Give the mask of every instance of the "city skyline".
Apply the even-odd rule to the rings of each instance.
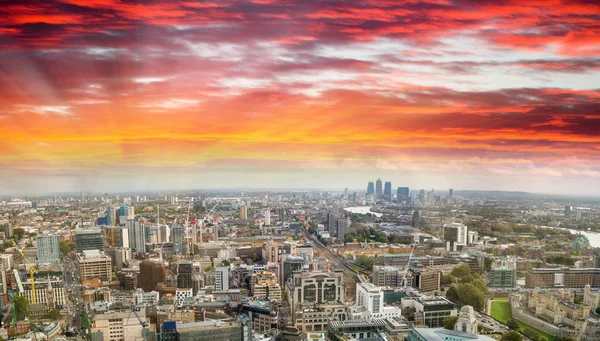
[[[594,185],[600,176],[600,73],[599,4],[589,1],[511,1],[503,2],[434,0],[417,2],[363,0],[346,3],[334,1],[189,1],[134,3],[121,0],[62,0],[49,3],[29,0],[2,6],[0,30],[0,109],[0,192],[8,194],[83,191],[101,192],[199,188],[365,188],[366,182],[379,178],[392,182],[392,194],[396,187],[520,191],[539,193],[597,195]]]

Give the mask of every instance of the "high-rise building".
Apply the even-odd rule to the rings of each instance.
[[[399,203],[403,203],[404,202],[408,203],[410,199],[410,194],[409,187],[398,187],[397,190],[397,200]]]
[[[336,238],[340,239],[340,240],[344,241],[345,236],[348,232],[349,224],[347,219],[336,219],[336,230],[335,234]]]
[[[166,278],[166,269],[162,263],[151,261],[144,261],[140,263],[140,268],[139,283],[141,288],[146,292],[150,292],[154,290],[159,283],[164,283]]]
[[[335,223],[336,215],[333,213],[328,213],[327,216],[327,231],[331,234],[335,233]]]
[[[102,281],[108,281],[112,279],[112,265],[111,267],[112,259],[103,251],[96,250],[92,249],[93,250],[85,250],[78,254],[77,259],[77,266],[79,271],[80,279],[83,280],[87,279],[98,278]]]
[[[383,197],[384,195],[385,200],[390,201],[392,201],[392,183],[388,181],[386,183],[385,181],[384,192]]]
[[[145,225],[138,221],[126,221],[125,225],[128,231],[129,246],[133,253],[145,252],[146,250]]]
[[[171,228],[171,240],[173,244],[173,252],[176,254],[181,254],[184,252],[185,232],[185,227],[181,226],[177,224],[173,224]]]
[[[304,258],[303,258],[299,256],[292,256],[294,255],[287,257],[284,262],[283,271],[282,286],[285,286],[285,284],[290,277],[291,277],[294,272],[298,271],[302,271],[304,264]]]
[[[109,246],[118,247],[122,247],[129,248],[129,232],[127,228],[119,226],[120,227],[106,227],[106,241]],[[114,235],[114,241],[112,240]]]
[[[216,290],[221,291],[225,291],[229,290],[229,272],[230,268],[228,267],[216,267],[215,270],[215,286]]]
[[[451,198],[453,197],[453,189],[449,189],[448,197]]]
[[[182,261],[177,264],[178,273],[177,274],[177,288],[185,288],[185,289],[193,287],[192,280],[192,275],[193,263],[186,261]]]
[[[368,182],[367,190],[366,194],[369,195],[371,195],[375,193],[375,189],[374,182]]]
[[[368,311],[372,317],[373,316],[381,317],[378,315],[382,314],[384,306],[384,295],[382,290],[373,284],[368,282],[363,283],[356,283],[356,302],[357,306],[362,307]]]
[[[245,205],[241,205],[239,209],[240,211],[240,219],[243,220],[247,220],[248,218],[248,213],[247,206]]]
[[[264,213],[264,225],[268,226],[271,225],[270,216],[270,211],[268,208]]]
[[[416,229],[418,229],[420,226],[420,215],[419,210],[414,210],[413,214],[412,223],[412,227]]]
[[[383,194],[382,181],[381,179],[377,179],[375,189],[375,197],[379,199]]]
[[[426,193],[424,189],[420,189],[419,191],[418,200],[422,203],[420,204],[425,204],[426,202]]]
[[[565,205],[564,213],[564,217],[568,219],[569,218],[570,218],[571,213],[572,209],[571,205]]]
[[[38,263],[60,263],[60,251],[59,240],[58,235],[54,234],[38,234],[36,238],[37,244],[37,255]]]
[[[75,236],[76,248],[78,252],[89,250],[97,250],[102,251],[104,250],[105,240],[102,231],[98,228],[75,228]]]

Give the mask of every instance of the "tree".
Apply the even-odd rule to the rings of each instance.
[[[61,314],[59,309],[51,309],[46,315],[46,317],[50,319],[55,320],[55,321],[60,319],[61,318]]]
[[[258,260],[258,257],[256,253],[254,253],[252,257],[252,261],[255,262]]]
[[[444,285],[450,285],[456,283],[456,277],[450,274],[446,275],[442,275],[441,280],[441,284]]]
[[[470,283],[472,284],[481,292],[485,294],[487,293],[488,289],[487,284],[481,279],[479,278],[474,280]]]
[[[16,241],[19,241],[25,233],[25,230],[22,228],[15,228],[12,230],[13,234],[13,235]]]
[[[465,284],[460,284],[457,289],[458,297],[460,303],[464,305],[469,305],[473,307],[476,311],[482,311],[485,303],[485,298],[484,294],[480,291],[472,284],[467,283]]]
[[[457,267],[452,270],[451,275],[455,276],[457,278],[461,279],[466,276],[469,275],[470,275],[470,269],[468,265],[464,264],[461,265]]]
[[[512,330],[502,335],[500,341],[521,341],[523,340],[521,335],[517,332]]]
[[[223,260],[221,263],[221,265],[226,267],[230,266],[231,263],[227,260]]]
[[[447,291],[446,294],[446,298],[451,301],[457,303],[459,302],[458,292],[456,287],[455,286],[451,286]]]
[[[64,255],[65,255],[69,254],[72,250],[71,246],[66,242],[64,241],[60,241],[59,244],[60,252]]]
[[[512,330],[518,330],[519,328],[519,324],[517,320],[511,318],[507,323],[507,326]]]
[[[205,267],[204,270],[206,272],[208,272],[214,269],[214,267],[209,265]]]
[[[389,240],[387,236],[382,236],[380,237],[379,238],[379,242],[383,243],[387,243],[385,244],[389,243]]]
[[[451,316],[445,319],[444,320],[444,329],[453,330],[458,319],[458,316]]]
[[[558,336],[553,339],[556,341],[574,341],[573,339],[568,337],[562,336]]]
[[[597,308],[596,308],[595,312],[597,313],[595,314],[600,314],[600,307],[599,307]]]
[[[487,257],[487,258],[484,259],[484,267],[486,272],[492,271],[491,270],[491,266],[493,262],[492,258]]]
[[[28,311],[29,303],[29,301],[23,296],[14,296],[13,300],[15,304],[15,308],[16,312],[17,320],[24,320],[26,316],[26,311]]]

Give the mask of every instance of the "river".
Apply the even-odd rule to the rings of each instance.
[[[596,232],[592,232],[580,230],[569,229],[557,227],[546,226],[542,226],[542,227],[547,228],[559,229],[564,230],[569,230],[572,234],[576,234],[580,233],[588,238],[590,245],[591,246],[595,248],[600,247],[600,233]]]
[[[348,207],[343,209],[351,213],[360,214],[365,214],[370,213],[376,216],[377,217],[381,217],[384,215],[383,214],[371,211],[372,206],[359,206],[355,207]]]

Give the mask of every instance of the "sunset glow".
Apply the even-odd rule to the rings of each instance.
[[[350,184],[362,188],[367,181],[384,173],[398,185],[522,190],[564,193],[576,190],[592,194],[600,176],[600,4],[595,1],[473,1],[461,0],[397,1],[393,0],[315,1],[310,0],[188,1],[63,0],[54,2],[18,1],[0,8],[0,194],[41,190],[94,190],[130,188],[222,187],[229,185],[268,188],[273,186],[330,188]]]

